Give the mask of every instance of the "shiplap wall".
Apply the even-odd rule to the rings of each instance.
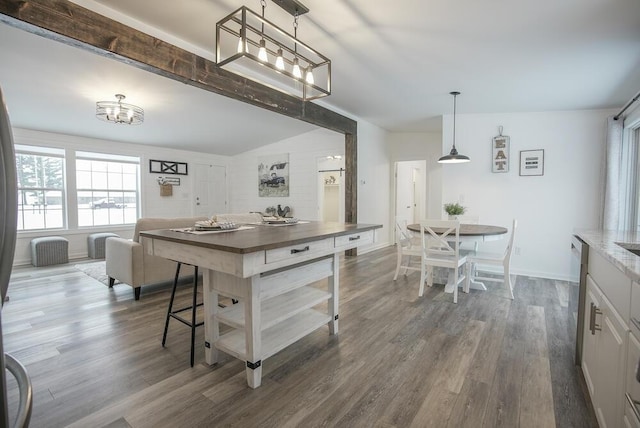
[[[320,129],[234,156],[228,173],[230,185],[229,195],[231,212],[265,211],[268,206],[290,206],[293,216],[306,220],[317,220],[319,215],[318,210],[318,187],[317,183],[318,169],[318,160],[330,155],[344,155],[344,135],[323,129]],[[289,197],[258,197],[258,167],[260,156],[289,153]]]

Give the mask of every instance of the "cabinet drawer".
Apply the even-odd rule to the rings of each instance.
[[[333,238],[327,238],[322,240],[307,242],[300,244],[286,247],[267,250],[265,256],[265,261],[267,264],[287,260],[291,260],[294,264],[296,260],[308,260],[314,256],[320,256],[332,253],[333,251]]]
[[[373,243],[373,237],[374,231],[370,230],[368,231],[362,232],[346,235],[335,237],[335,248],[351,248],[362,245],[367,244]]]
[[[609,300],[625,322],[629,323],[629,318],[631,291],[631,280],[621,271],[594,250],[589,252],[588,272],[606,297]]]

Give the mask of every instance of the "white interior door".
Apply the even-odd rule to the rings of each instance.
[[[395,187],[395,217],[401,222],[405,221],[409,224],[418,222],[422,219],[426,218],[426,202],[428,198],[427,191],[427,181],[426,160],[418,161],[406,161],[396,162]]]
[[[220,214],[227,213],[226,168],[223,166],[203,164],[195,164],[195,177],[194,181],[195,185],[194,194],[194,216],[205,216],[210,217],[216,214]]]
[[[414,198],[415,190],[415,186],[413,174],[413,166],[408,162],[398,162],[396,165],[396,211],[395,215],[398,220],[402,222],[413,223],[414,217],[414,210],[415,202]]]

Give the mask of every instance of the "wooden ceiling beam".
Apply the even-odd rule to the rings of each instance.
[[[324,128],[347,134],[357,134],[357,122],[351,119],[311,102],[304,101],[218,67],[216,63],[132,28],[66,0],[42,0],[34,1],[0,0],[0,21],[35,34],[94,52],[160,75],[300,120]]]

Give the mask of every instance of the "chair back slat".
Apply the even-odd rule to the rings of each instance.
[[[424,220],[420,223],[422,235],[422,245],[425,257],[434,256],[448,256],[458,258],[459,250],[459,231],[460,225],[459,221],[454,220],[450,221],[440,220]]]

